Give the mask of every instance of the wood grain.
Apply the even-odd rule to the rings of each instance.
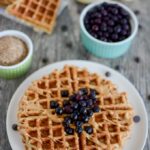
[[[143,98],[145,104],[147,109],[147,113],[150,115],[150,100],[147,98],[150,93],[150,41],[149,43],[150,35],[150,20],[149,18],[150,14],[150,10],[149,8],[150,4],[150,0],[136,0],[132,2],[125,3],[134,10],[138,10],[141,12],[138,16],[139,22],[142,27],[139,32],[133,44],[128,53],[121,57],[116,59],[103,59],[97,58],[85,51],[85,50],[80,42],[79,35],[79,14],[83,7],[83,6],[77,3],[73,0],[70,0],[69,7],[65,9],[61,15],[58,19],[56,27],[54,32],[51,36],[44,34],[40,34],[35,32],[30,28],[22,25],[0,16],[0,31],[8,29],[16,29],[24,32],[30,36],[33,42],[34,46],[34,54],[32,66],[27,74],[20,78],[12,80],[8,80],[0,79],[0,141],[0,150],[11,150],[7,137],[6,130],[6,124],[5,124],[8,105],[12,96],[16,89],[19,85],[25,78],[36,70],[46,65],[57,61],[69,59],[78,59],[89,60],[101,63],[114,68],[118,65],[121,67],[120,72],[125,76],[133,83],[140,93]],[[149,134],[144,150],[150,150],[150,131]],[[140,57],[140,63],[136,63],[133,58]],[[67,31],[62,31],[62,26],[67,26]],[[150,123],[150,117],[149,118],[149,125]]]

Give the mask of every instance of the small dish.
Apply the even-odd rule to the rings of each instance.
[[[0,65],[0,77],[7,79],[17,78],[18,77],[26,73],[29,68],[31,64],[33,52],[33,45],[31,39],[24,33],[19,31],[13,30],[8,30],[0,32],[0,37],[11,36],[15,37],[23,41],[26,45],[28,49],[28,51],[27,55],[22,61],[17,64],[9,66],[4,66]]]
[[[86,49],[90,52],[98,57],[111,58],[115,58],[120,56],[124,54],[129,48],[131,44],[137,33],[138,29],[138,21],[134,13],[128,7],[121,3],[112,1],[103,1],[99,2],[93,3],[89,5],[85,8],[84,9],[81,14],[80,19],[80,30],[81,40]],[[112,43],[113,42],[106,42],[99,40],[95,38],[91,35],[90,34],[86,29],[84,23],[84,19],[86,15],[90,10],[96,6],[100,5],[101,4],[103,3],[106,2],[109,4],[116,4],[118,5],[128,12],[131,17],[131,26],[132,28],[131,35],[127,38],[121,41]]]

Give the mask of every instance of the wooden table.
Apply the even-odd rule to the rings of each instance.
[[[74,0],[70,0],[69,7],[65,9],[61,15],[58,19],[56,27],[52,36],[45,34],[40,34],[35,32],[30,28],[22,25],[0,16],[0,30],[15,29],[22,31],[29,35],[33,41],[34,47],[34,54],[32,66],[29,71],[26,75],[20,78],[12,80],[8,80],[0,79],[0,141],[0,150],[11,150],[7,137],[6,130],[6,114],[9,103],[12,96],[16,89],[24,79],[28,77],[32,73],[45,65],[50,64],[57,61],[69,59],[78,59],[89,60],[97,62],[104,64],[113,68],[120,66],[119,71],[125,76],[133,83],[140,93],[143,98],[145,104],[147,109],[147,113],[150,114],[150,95],[148,99],[148,95],[150,94],[150,41],[150,20],[149,18],[150,14],[150,10],[149,8],[150,4],[150,0],[133,0],[135,1],[126,3],[134,10],[140,10],[136,12],[137,16],[139,19],[140,25],[139,32],[136,39],[133,44],[128,53],[121,57],[117,59],[100,59],[93,56],[84,49],[80,42],[79,35],[79,15],[83,6],[74,2]],[[145,150],[150,150],[150,132],[149,133],[148,139],[144,149]],[[67,26],[67,30],[65,31],[63,26]],[[150,117],[149,119],[149,125],[150,123]],[[148,129],[150,130],[150,125]],[[139,135],[140,137],[140,130]]]

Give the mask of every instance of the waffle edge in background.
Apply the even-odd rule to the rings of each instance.
[[[18,0],[9,5],[8,6],[6,9],[7,13],[14,16],[21,21],[26,24],[33,27],[36,31],[40,31],[48,33],[52,33],[54,27],[56,22],[56,19],[58,11],[60,4],[60,0]]]

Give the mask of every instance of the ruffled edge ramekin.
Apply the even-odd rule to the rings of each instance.
[[[24,33],[20,31],[14,30],[8,30],[0,32],[0,37],[9,36],[13,36],[18,38],[25,42],[25,45],[26,43],[28,49],[28,53],[26,57],[19,63],[11,66],[4,66],[0,65],[0,76],[1,78],[10,79],[16,78],[21,76],[25,74],[28,70],[30,66],[32,61],[33,49],[33,45],[31,39]]]
[[[81,14],[80,19],[80,31],[81,41],[83,45],[87,50],[93,54],[98,57],[107,58],[115,58],[120,56],[124,54],[129,48],[131,44],[137,33],[138,29],[138,21],[133,11],[125,5],[119,2],[109,1],[104,1],[106,0],[102,1],[101,1],[90,4],[86,7],[84,9]],[[92,9],[94,7],[103,3],[104,2],[110,3],[117,4],[127,11],[130,14],[131,18],[132,32],[130,36],[124,40],[119,42],[111,43],[105,42],[97,39],[90,35],[86,29],[84,25],[84,18],[88,11]]]

